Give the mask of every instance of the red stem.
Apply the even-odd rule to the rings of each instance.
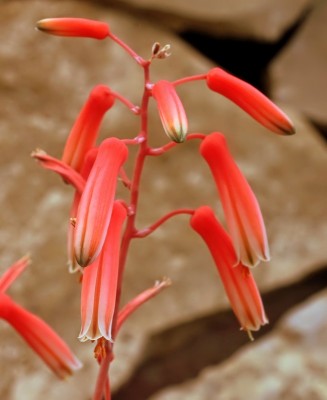
[[[177,209],[179,210],[174,210],[169,213],[165,215],[153,224],[145,229],[139,230],[135,233],[133,237],[136,238],[143,238],[149,235],[155,230],[169,219],[177,215],[184,214],[193,215],[195,210],[191,209]]]
[[[139,187],[145,159],[148,152],[147,138],[148,134],[148,104],[150,95],[146,85],[150,82],[149,75],[149,70],[150,62],[140,61],[140,57],[133,56],[134,52],[131,50],[122,42],[122,46],[131,54],[144,69],[144,90],[140,112],[141,122],[141,127],[139,135],[137,136],[140,145],[138,153],[136,158],[133,176],[131,181],[130,190],[130,208],[133,212],[128,217],[122,240],[120,256],[120,263],[117,290],[116,299],[116,308],[113,320],[113,328],[112,333],[114,339],[117,333],[117,324],[121,293],[123,276],[130,242],[136,232],[135,223],[136,213],[138,205],[139,195]],[[108,351],[105,357],[101,362],[100,370],[97,381],[96,390],[92,400],[101,400],[104,392],[109,381],[107,380],[110,363],[113,358],[112,351],[112,346],[109,346],[107,341],[106,347]]]
[[[100,367],[97,379],[95,390],[93,395],[92,400],[102,400],[104,393],[106,396],[107,390],[109,393],[109,398],[106,400],[110,400],[110,389],[108,377],[108,373],[110,365],[110,363],[112,360],[112,350],[109,346],[109,342],[106,341],[104,345],[105,345],[105,355],[103,359],[101,361]]]
[[[177,86],[185,83],[192,82],[198,80],[206,80],[207,76],[207,74],[198,74],[200,75],[195,75],[182,78],[173,82],[172,82],[174,86]]]
[[[146,61],[140,56],[132,49],[125,43],[119,38],[110,32],[109,37],[114,41],[128,53],[138,64],[144,68],[148,62]]]

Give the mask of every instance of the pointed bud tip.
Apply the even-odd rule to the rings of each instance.
[[[36,29],[42,32],[58,36],[79,37],[83,37],[97,39],[104,39],[109,36],[110,32],[109,27],[106,23],[99,21],[81,18],[48,18],[40,20],[36,23]]]

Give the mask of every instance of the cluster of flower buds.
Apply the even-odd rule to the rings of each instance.
[[[169,47],[154,43],[150,60],[144,60],[113,34],[107,25],[101,22],[69,18],[41,20],[37,25],[38,29],[54,35],[110,39],[119,44],[146,72],[142,102],[140,108],[102,84],[94,88],[82,109],[68,137],[61,161],[57,160],[40,151],[33,152],[33,157],[40,161],[41,165],[58,173],[76,189],[71,211],[68,235],[68,256],[71,270],[79,270],[83,274],[81,307],[82,325],[79,338],[94,340],[102,338],[112,342],[119,327],[130,313],[170,283],[166,280],[132,300],[125,308],[118,313],[122,272],[130,240],[136,237],[143,237],[152,232],[170,217],[185,213],[191,215],[191,226],[206,242],[222,280],[229,300],[243,330],[249,333],[268,323],[260,296],[250,269],[260,262],[269,260],[269,250],[265,227],[258,202],[253,192],[229,151],[224,136],[216,132],[209,135],[199,134],[188,134],[188,122],[182,101],[176,91],[176,86],[197,80],[203,80],[209,89],[228,98],[268,129],[278,134],[289,135],[294,133],[293,125],[286,115],[266,97],[255,88],[219,68],[213,68],[206,74],[187,77],[174,82],[163,80],[154,83],[150,81],[149,68],[153,60],[167,57]],[[174,210],[146,229],[138,230],[135,225],[140,179],[145,157],[162,154],[178,144],[193,139],[202,139],[199,151],[211,170],[224,210],[228,233],[223,228],[209,207],[202,206],[195,210]],[[104,114],[114,105],[115,99],[119,99],[135,114],[141,117],[140,131],[131,138],[121,139],[111,137],[104,140],[100,145],[95,144]],[[165,132],[172,141],[161,148],[154,149],[148,146],[147,109],[151,96],[156,103],[159,115]],[[123,168],[129,154],[128,144],[139,146],[132,179],[128,178]],[[116,197],[116,187],[119,177],[131,191],[130,203]]]

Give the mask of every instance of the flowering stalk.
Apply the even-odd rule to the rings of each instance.
[[[152,62],[169,56],[170,45],[162,46],[156,42],[152,48],[152,54],[148,60],[144,59],[119,38],[111,32],[106,24],[89,20],[64,18],[43,20],[37,24],[39,29],[55,35],[87,37],[101,39],[108,37],[130,55],[143,70],[144,78],[143,94],[140,106],[135,105],[123,96],[103,85],[98,85],[92,92],[75,122],[66,144],[61,164],[47,166],[60,174],[77,188],[71,211],[71,224],[68,235],[68,251],[71,269],[77,269],[76,262],[83,268],[81,307],[82,322],[80,339],[96,340],[95,357],[100,365],[93,400],[109,400],[110,394],[108,371],[113,358],[114,342],[120,328],[127,318],[146,301],[159,293],[170,282],[166,280],[132,299],[121,310],[120,301],[124,271],[131,239],[146,237],[172,217],[182,214],[191,215],[191,226],[205,240],[214,259],[234,311],[243,329],[251,332],[267,322],[260,296],[248,266],[256,265],[260,259],[267,260],[269,256],[265,231],[259,207],[252,191],[230,155],[223,138],[220,134],[205,135],[199,132],[187,135],[188,123],[184,107],[176,91],[176,86],[199,80],[205,80],[209,88],[228,97],[264,125],[278,133],[293,133],[293,126],[286,116],[264,96],[250,86],[217,68],[205,74],[182,78],[173,82],[163,80],[153,83],[150,78],[150,67]],[[201,140],[200,152],[210,166],[221,197],[228,225],[235,247],[208,207],[201,207],[195,211],[187,208],[173,210],[145,228],[137,229],[136,220],[138,209],[140,184],[146,157],[161,155],[174,148],[179,143],[195,139]],[[97,150],[94,146],[101,122],[106,111],[114,105],[114,99],[121,100],[140,120],[139,131],[135,137],[122,139],[110,138],[103,141]],[[165,131],[171,142],[157,148],[150,148],[148,138],[148,107],[151,96],[156,102],[158,113]],[[131,176],[124,167],[130,145],[139,146]],[[119,179],[129,191],[129,200],[124,202],[116,198],[116,186]],[[85,183],[78,188],[70,168],[74,169]],[[69,164],[68,170],[62,167]]]

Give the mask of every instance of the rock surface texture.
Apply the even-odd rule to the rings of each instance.
[[[93,86],[102,82],[139,104],[142,91],[142,75],[133,61],[114,43],[46,36],[34,30],[35,22],[43,18],[58,16],[79,16],[107,21],[113,31],[144,57],[149,57],[154,41],[172,44],[173,56],[153,64],[152,80],[165,79],[171,80],[208,71],[214,65],[174,35],[128,13],[110,9],[90,2],[13,0],[0,2],[0,140],[2,151],[0,162],[1,189],[0,198],[0,272],[27,252],[31,254],[33,263],[9,292],[17,302],[42,317],[60,333],[84,363],[84,368],[68,382],[58,382],[10,328],[0,321],[0,374],[0,398],[11,400],[22,399],[90,399],[98,368],[92,355],[94,345],[76,340],[80,328],[79,307],[79,287],[76,277],[68,274],[66,264],[66,234],[73,191],[52,173],[41,169],[28,155],[36,148],[42,148],[53,156],[60,157],[68,133],[79,111]],[[281,105],[294,121],[298,135],[291,137],[279,137],[265,130],[229,101],[208,90],[202,81],[177,88],[189,118],[190,132],[224,131],[234,156],[256,193],[265,218],[271,247],[272,261],[257,268],[254,273],[262,293],[292,284],[326,264],[327,227],[325,223],[327,187],[323,180],[327,165],[327,155],[320,135],[291,101]],[[151,338],[153,334],[208,314],[225,310],[228,305],[212,261],[203,243],[189,228],[188,217],[182,216],[169,222],[149,238],[133,242],[125,276],[123,298],[124,303],[153,284],[156,279],[169,275],[174,285],[145,306],[128,321],[116,343],[115,359],[111,373],[112,386],[117,390],[130,379],[138,365],[149,356]],[[166,212],[179,207],[195,207],[205,204],[212,205],[223,219],[217,194],[207,167],[198,154],[197,143],[184,143],[164,156],[149,160],[141,187],[142,192],[138,225],[147,227]],[[295,350],[283,359],[280,350],[287,344],[281,330],[286,329],[290,316],[268,340],[267,351],[260,341],[248,351],[255,355],[258,365],[276,352],[276,362],[306,370]],[[101,136],[133,137],[137,134],[138,120],[118,103],[106,116],[101,132]],[[312,2],[306,1],[279,2],[283,21],[267,31],[273,32],[262,40],[272,40]],[[168,141],[161,126],[155,106],[152,101],[150,122],[152,145],[162,145]],[[293,345],[314,346],[313,338],[320,332],[327,319],[322,314],[321,318],[305,336],[295,336]],[[264,378],[276,393],[282,393],[289,381],[273,380],[268,371]],[[238,383],[221,380],[224,394]],[[203,24],[202,17],[194,9],[192,18]],[[257,36],[261,30],[253,25],[253,32],[244,36]],[[270,15],[268,5],[278,4],[267,0],[265,15]],[[320,345],[312,353],[311,363],[319,353]],[[119,187],[120,196],[126,197],[126,189]],[[304,326],[311,324],[311,313],[306,320]],[[306,319],[305,309],[297,314]],[[292,10],[286,16],[283,6]],[[255,373],[249,372],[249,378],[254,379]],[[259,6],[257,20],[263,11]],[[226,394],[226,400],[237,398]]]
[[[158,21],[167,26],[179,30],[197,30],[220,36],[234,37],[241,38],[272,42],[278,40],[285,32],[292,25],[314,4],[314,0],[255,0],[248,2],[240,0],[205,0],[199,1],[177,0],[117,0],[110,2],[107,0],[103,0],[104,3],[130,6],[136,11],[144,13],[150,17],[153,21]]]
[[[321,126],[327,128],[326,98],[327,88],[327,78],[326,74],[327,62],[327,44],[325,39],[327,34],[326,17],[327,19],[327,3],[320,0],[289,43],[272,63],[269,69],[271,85],[271,94],[276,101],[281,101],[290,104],[300,110],[312,120]]]
[[[294,310],[292,309],[275,328],[273,333],[258,341],[245,347],[222,365],[205,370],[196,380],[184,384],[179,387],[170,389],[152,397],[151,400],[225,400],[250,398],[254,400],[275,400],[283,398],[291,400],[307,399],[324,400],[327,396],[327,381],[326,350],[327,340],[326,336],[327,322],[323,316],[327,306],[327,290],[315,296]]]

